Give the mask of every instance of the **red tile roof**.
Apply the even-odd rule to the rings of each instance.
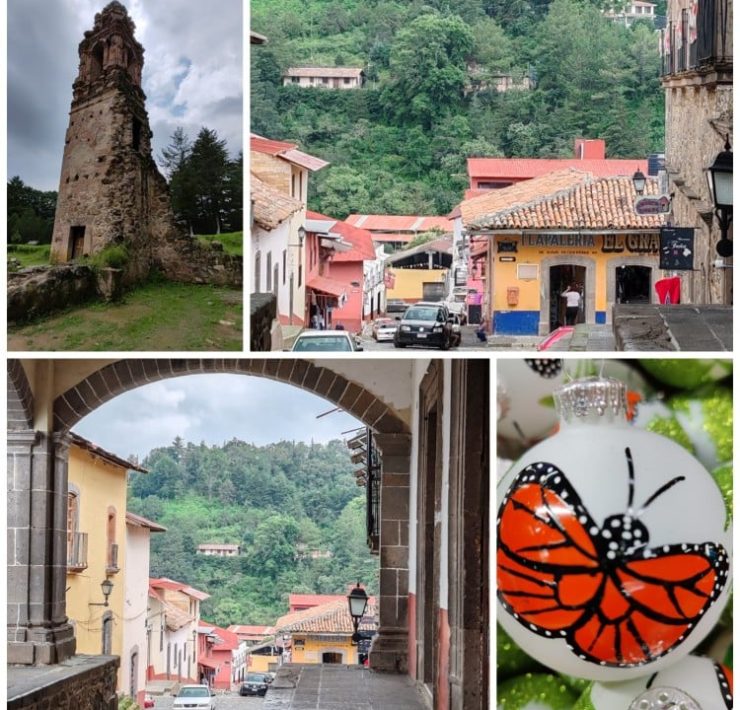
[[[252,214],[255,223],[268,231],[276,228],[293,214],[302,208],[302,203],[265,183],[252,173],[250,184],[250,193],[252,205]]]
[[[347,598],[343,595],[339,600],[331,601],[322,605],[285,615],[277,621],[275,627],[277,631],[283,631],[313,633],[352,634],[354,630],[351,616],[350,616]],[[360,624],[360,630],[374,630],[377,625],[375,621],[376,613],[375,597],[370,597],[366,613]]]
[[[136,464],[130,462],[106,450],[74,432],[70,433],[72,444],[83,450],[87,451],[94,456],[96,456],[116,466],[123,468],[125,471],[130,470],[142,473],[148,473],[148,470]]]
[[[250,625],[229,625],[228,630],[238,635],[269,635],[274,633],[274,627],[270,626]]]
[[[468,173],[471,178],[514,179],[529,179],[540,176],[546,173],[565,168],[574,168],[589,172],[598,177],[625,176],[631,176],[639,167],[645,175],[648,171],[648,161],[643,159],[580,159],[486,158],[468,158]]]
[[[630,176],[586,180],[563,190],[537,197],[527,202],[505,207],[494,212],[476,218],[470,226],[482,229],[512,230],[533,229],[604,230],[659,229],[664,223],[664,215],[641,216],[634,213],[635,190]],[[659,195],[657,180],[647,179],[645,195]]]
[[[417,233],[434,230],[453,231],[453,222],[445,216],[416,216],[351,214],[345,220],[351,225],[372,231],[401,232],[405,231]]]
[[[376,258],[375,250],[372,239],[372,234],[367,230],[357,228],[346,222],[336,221],[331,228],[332,233],[338,234],[347,242],[352,244],[352,249],[345,252],[337,253],[332,259],[332,263],[341,262],[350,262],[372,260]],[[332,221],[334,218],[326,216],[316,212],[311,211],[306,214],[310,219]]]
[[[214,649],[219,651],[228,650],[237,650],[242,640],[232,631],[214,625],[206,621],[201,622],[211,627],[211,628],[208,634],[217,637],[213,647]]]
[[[176,591],[179,591],[187,595],[200,601],[210,598],[210,595],[204,592],[198,590],[186,584],[175,581],[168,578],[149,578],[149,586],[155,589],[164,589]]]
[[[250,147],[251,151],[272,155],[298,165],[312,171],[316,171],[329,165],[328,162],[299,150],[297,144],[273,140],[265,138],[256,134],[251,134],[250,139]]]
[[[307,281],[306,285],[307,287],[317,291],[339,297],[347,292],[348,284],[326,277],[317,275]]]
[[[290,593],[288,603],[291,609],[297,606],[306,607],[314,607],[323,604],[341,599],[347,599],[347,595],[310,594],[296,593]]]

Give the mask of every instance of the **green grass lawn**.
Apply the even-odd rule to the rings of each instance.
[[[23,326],[8,328],[8,349],[16,351],[240,351],[243,347],[242,324],[243,311],[242,292],[238,290],[202,285],[181,284],[161,281],[146,284],[126,294],[120,303],[97,303],[73,308]]]
[[[197,239],[203,244],[207,244],[213,241],[217,241],[223,244],[225,253],[238,256],[243,256],[243,231],[237,232],[209,235],[197,235]]]
[[[26,244],[12,245],[7,246],[8,259],[14,258],[19,260],[23,268],[31,266],[41,265],[45,265],[49,263],[50,255],[50,245],[30,245]]]

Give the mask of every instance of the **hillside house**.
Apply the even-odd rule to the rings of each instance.
[[[655,12],[656,4],[639,0],[633,0],[627,4],[620,10],[610,9],[604,12],[605,16],[613,20],[621,23],[628,27],[638,20],[647,20],[654,22],[657,16]]]
[[[237,557],[240,553],[240,546],[236,544],[218,543],[204,543],[198,545],[197,554],[200,554],[208,556],[229,557]]]
[[[283,86],[291,85],[306,88],[319,88],[345,90],[352,89],[358,89],[363,86],[365,79],[364,71],[360,68],[346,67],[297,67],[287,69],[282,76]]]

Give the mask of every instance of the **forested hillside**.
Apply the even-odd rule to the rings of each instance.
[[[259,447],[235,439],[220,447],[186,443],[177,438],[171,446],[153,450],[142,463],[151,473],[130,476],[129,509],[166,526],[168,532],[151,535],[151,576],[167,576],[189,584],[212,595],[202,606],[202,617],[221,625],[236,623],[270,624],[287,611],[287,595],[291,592],[344,593],[348,584],[361,580],[374,592],[377,587],[377,558],[371,556],[365,543],[364,490],[356,486],[348,449],[338,440],[325,445],[285,442]],[[196,554],[197,545],[208,542],[240,543],[243,552],[239,558],[215,558]],[[313,550],[332,553],[330,557],[311,558]]]
[[[444,214],[460,200],[467,183],[464,163],[469,156],[572,157],[574,137],[605,138],[608,157],[641,157],[663,150],[664,99],[659,82],[658,34],[646,19],[628,28],[604,18],[601,10],[616,3],[593,0],[251,0],[252,29],[267,36],[268,44],[252,47],[251,73],[252,129],[260,135],[299,142],[302,149],[330,161],[332,166],[312,176],[309,207],[341,218],[352,212]],[[369,80],[363,90],[339,91],[281,87],[281,72],[289,66],[341,66],[363,67]],[[500,74],[533,81],[534,89],[498,92],[491,86]],[[665,0],[660,0],[656,12],[665,15]]]

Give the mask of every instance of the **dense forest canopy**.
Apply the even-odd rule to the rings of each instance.
[[[252,28],[268,37],[268,44],[251,48],[252,130],[267,137],[298,142],[302,149],[330,161],[332,165],[311,177],[309,207],[341,218],[352,212],[428,214],[445,214],[460,200],[467,185],[466,157],[572,157],[575,137],[604,138],[608,157],[643,157],[663,150],[664,102],[659,80],[658,36],[651,20],[638,21],[628,28],[603,16],[603,10],[625,3],[596,0],[252,0]],[[290,66],[355,66],[364,68],[368,80],[363,90],[338,91],[281,87],[281,73]],[[494,87],[496,76],[509,75],[516,82],[532,81],[533,88],[498,92]],[[665,0],[655,10],[665,14]]]
[[[289,592],[324,593],[344,593],[348,585],[361,579],[373,593],[377,590],[378,564],[367,548],[365,530],[365,489],[357,488],[347,447],[340,440],[321,445],[286,441],[266,446],[255,446],[235,439],[222,446],[187,443],[177,438],[171,446],[154,449],[142,463],[151,473],[129,476],[129,509],[166,526],[168,531],[151,536],[151,576],[166,576],[187,583],[211,595],[202,606],[202,617],[222,626],[237,623],[271,624],[286,611]],[[241,544],[243,553],[238,558],[216,558],[196,554],[198,544],[210,542]],[[332,556],[312,558],[310,552],[315,550]]]

